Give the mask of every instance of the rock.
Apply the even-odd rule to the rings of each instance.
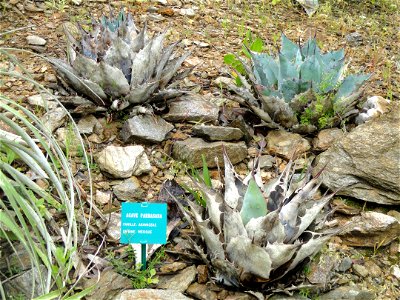
[[[319,132],[316,138],[314,138],[312,142],[313,146],[314,151],[324,151],[334,144],[334,142],[344,136],[344,132],[340,129],[336,128],[332,128],[328,129],[324,129]]]
[[[239,140],[243,137],[243,133],[240,129],[231,127],[214,126],[204,125],[197,125],[192,128],[193,132],[196,136],[202,137],[210,141],[228,141]]]
[[[79,120],[77,126],[81,134],[87,134],[89,135],[95,132],[99,135],[101,133],[103,129],[101,124],[94,115],[87,115]]]
[[[370,247],[383,246],[387,245],[399,237],[400,229],[400,222],[393,217],[377,212],[370,211],[368,212],[362,212],[360,216],[353,216],[345,226],[350,226],[339,234],[344,244],[352,246]]]
[[[198,278],[198,283],[202,284],[207,282],[208,280],[208,269],[206,265],[199,265],[197,266]]]
[[[67,155],[70,155],[74,156],[78,154],[80,151],[82,155],[82,147],[83,147],[79,138],[78,137],[76,132],[71,127],[65,128],[67,127],[61,127],[56,130],[55,133],[57,140],[64,149],[65,150]]]
[[[359,215],[362,209],[361,204],[358,208],[356,205],[350,205],[345,202],[347,201],[340,198],[336,198],[331,202],[333,207],[337,212],[348,215]]]
[[[332,270],[337,262],[333,256],[328,254],[321,254],[320,258],[317,260],[313,260],[310,266],[310,272],[311,273],[307,274],[307,279],[313,284],[318,284],[324,286],[322,287],[326,287],[332,275]]]
[[[400,279],[400,267],[398,265],[394,265],[392,268],[391,274],[397,278],[399,281]]]
[[[216,142],[208,143],[199,138],[190,138],[186,140],[174,142],[172,156],[176,159],[182,160],[196,168],[202,167],[203,164],[202,159],[202,155],[204,155],[209,169],[217,166],[215,159],[217,156],[219,165],[223,164],[222,146],[223,144],[231,161],[234,164],[241,162],[247,155],[247,148],[244,142],[235,143],[223,142]]]
[[[172,300],[170,299],[179,300],[190,300],[192,299],[187,297],[178,291],[172,290],[147,289],[146,289],[136,289],[132,290],[125,290],[119,295],[112,300],[147,300],[151,299],[158,300]]]
[[[176,272],[183,269],[187,267],[187,264],[182,262],[174,262],[172,263],[166,263],[161,266],[159,270],[163,273],[171,273]]]
[[[387,212],[387,215],[395,218],[400,222],[400,212],[395,210],[391,210]]]
[[[365,267],[368,271],[370,277],[376,278],[381,276],[382,275],[382,271],[380,267],[377,265],[371,260],[367,260],[364,264]]]
[[[82,3],[82,0],[72,0],[72,4],[73,3],[78,6]]]
[[[127,178],[133,175],[137,176],[142,174],[151,172],[152,168],[145,152],[143,146],[133,146],[121,147],[110,145],[104,149],[97,155],[96,160],[101,170],[107,173],[116,178]]]
[[[372,300],[376,299],[374,293],[370,291],[364,289],[364,291],[361,287],[353,286],[342,286],[340,287],[335,289],[325,294],[319,296],[319,300],[333,300],[331,299],[340,300]]]
[[[195,299],[206,300],[217,300],[218,298],[217,293],[209,289],[209,287],[204,284],[194,283],[190,285],[186,291],[186,294],[195,298]]]
[[[37,106],[52,110],[58,106],[58,103],[54,100],[56,99],[55,96],[47,94],[36,94],[38,95],[34,95],[27,98],[29,104],[33,106]]]
[[[169,275],[159,276],[159,283],[157,284],[157,288],[162,289],[169,289],[178,291],[183,293],[195,279],[197,272],[196,267],[193,265],[179,272],[178,274],[174,275]]]
[[[40,265],[39,268],[34,267],[27,271],[21,273],[9,280],[3,283],[6,294],[9,298],[7,299],[30,299],[34,297],[42,296],[44,293],[43,284],[44,286],[47,279],[47,270],[44,265]]]
[[[51,132],[53,132],[58,128],[63,125],[67,117],[67,112],[65,108],[61,107],[57,107],[57,108],[51,110],[44,114],[41,118],[42,121],[44,126],[45,127]]]
[[[351,46],[359,46],[363,43],[363,39],[362,35],[358,32],[353,32],[349,34],[345,37],[347,43]]]
[[[362,110],[360,114],[356,117],[355,121],[358,125],[366,122],[377,117],[382,114],[388,112],[390,104],[391,101],[380,96],[372,96],[367,99],[362,108]]]
[[[272,167],[275,162],[275,157],[274,157],[270,155],[261,155],[259,159],[259,165],[261,169],[268,169]],[[251,169],[253,168],[254,160],[250,160],[248,164],[248,168]]]
[[[100,278],[95,277],[88,280],[84,281],[84,288],[89,288],[95,285],[96,286],[92,292],[85,296],[85,299],[90,300],[104,300],[113,299],[123,290],[132,285],[131,280],[117,273],[111,269],[106,269],[100,273]]]
[[[98,189],[96,190],[95,199],[96,203],[103,205],[105,205],[109,203],[111,203],[112,197],[112,193],[109,191],[107,191],[105,192]]]
[[[136,116],[126,121],[123,126],[121,130],[121,137],[125,143],[130,142],[151,142],[155,143],[163,141],[168,133],[175,127],[158,116],[154,116],[146,114]]]
[[[194,17],[196,14],[194,10],[195,9],[189,8],[185,9],[183,8],[179,10],[180,15],[191,17]]]
[[[40,46],[44,46],[47,42],[46,40],[38,36],[34,35],[30,35],[26,37],[27,43],[30,45]]]
[[[301,137],[301,135],[295,133],[291,133],[281,130],[275,130],[269,132],[266,138],[267,144],[267,150],[270,154],[274,154],[282,156],[287,159],[291,159],[295,151],[299,155],[311,149],[310,143],[305,139]]]
[[[190,95],[185,95],[180,97],[176,100],[171,103],[169,108],[169,112],[165,115],[163,117],[165,120],[175,122],[187,121],[204,122],[216,122],[218,118],[219,108],[199,95],[192,94]]]
[[[310,298],[297,294],[295,294],[292,296],[280,294],[275,294],[271,297],[267,299],[270,300],[309,300]]]
[[[345,257],[341,262],[338,268],[338,269],[340,272],[344,272],[350,269],[353,263],[352,259],[349,257]]]
[[[119,213],[110,213],[109,215],[105,215],[107,228],[106,229],[106,233],[108,237],[115,241],[119,241],[120,240],[121,232],[120,234],[121,226],[121,214]],[[98,219],[97,222],[103,223],[102,219]],[[100,228],[103,226],[99,226]]]
[[[113,187],[113,191],[115,195],[119,200],[124,201],[130,201],[135,199],[142,200],[144,195],[144,192],[141,186],[140,182],[136,177],[132,176],[121,183]]]
[[[399,162],[400,152],[400,103],[393,102],[392,111],[357,127],[336,143],[325,152],[321,154],[317,157],[317,164],[313,172],[314,175],[324,167],[323,178],[323,184],[340,195],[349,196],[366,201],[390,205],[400,204],[400,166]]]
[[[356,264],[355,263],[352,267],[355,274],[357,274],[359,276],[363,277],[367,277],[369,274],[368,269],[362,265]]]

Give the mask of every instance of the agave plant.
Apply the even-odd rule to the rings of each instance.
[[[235,172],[229,159],[225,152],[224,157],[225,171],[224,190],[220,191],[210,188],[205,182],[193,180],[202,194],[206,203],[205,207],[189,200],[190,210],[186,210],[177,200],[178,205],[185,216],[200,234],[205,244],[205,252],[202,247],[202,243],[194,243],[195,248],[206,262],[215,271],[216,279],[223,284],[238,287],[253,287],[258,283],[261,287],[281,278],[318,252],[331,235],[312,232],[309,227],[317,218],[322,209],[329,201],[333,195],[325,195],[317,200],[315,196],[320,184],[317,176],[311,179],[308,173],[303,179],[295,181],[297,177],[294,173],[294,164],[291,160],[285,169],[277,179],[264,186],[261,179],[259,169],[251,173],[242,181]]]
[[[344,49],[328,52],[323,54],[319,48],[315,38],[310,39],[302,46],[290,41],[286,36],[282,35],[281,49],[278,55],[274,57],[268,54],[248,50],[252,65],[250,66],[244,61],[238,58],[242,62],[246,77],[237,72],[243,87],[237,87],[232,85],[228,86],[244,99],[243,103],[250,107],[261,119],[274,126],[298,130],[306,128],[312,130],[336,126],[345,118],[357,112],[355,108],[363,91],[362,86],[371,75],[363,74],[344,76],[346,66],[344,62]]]
[[[67,39],[67,47],[68,63],[58,59],[52,58],[51,60],[61,80],[67,85],[72,87],[77,92],[86,96],[97,104],[119,110],[123,109],[132,104],[142,104],[150,101],[151,95],[155,98],[160,95],[163,99],[178,96],[179,92],[168,87],[174,76],[182,78],[188,74],[189,69],[177,74],[178,69],[190,53],[186,53],[178,57],[175,50],[178,41],[164,48],[163,44],[166,32],[149,39],[146,32],[146,25],[140,30],[135,26],[131,14],[121,10],[116,18],[110,12],[110,18],[102,17],[98,22],[92,19],[92,28],[88,33],[78,24],[81,36],[80,41],[76,40],[68,30],[64,28]]]

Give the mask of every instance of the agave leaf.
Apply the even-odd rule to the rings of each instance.
[[[309,232],[307,232],[311,237],[307,242],[303,243],[288,267],[285,272],[281,277],[282,277],[286,274],[293,269],[306,258],[312,258],[316,253],[320,251],[323,245],[330,239],[331,235],[325,235]]]
[[[108,104],[108,97],[100,86],[92,81],[80,78],[76,71],[70,66],[63,61],[55,58],[49,58],[50,63],[51,62],[58,72],[58,74],[65,82],[69,84],[78,92],[89,96],[93,101],[99,105],[103,105],[103,106]]]
[[[239,212],[228,207],[226,207],[224,212],[223,215],[223,230],[224,240],[225,244],[227,244],[234,238],[240,236],[247,237],[247,232],[242,222],[241,216],[240,216]]]
[[[281,243],[285,240],[285,235],[284,228],[280,221],[278,212],[274,211],[275,212],[271,212],[264,216],[252,219],[247,223],[245,228],[248,236],[256,245],[263,246],[268,242],[273,243],[277,242]]]
[[[250,52],[253,63],[256,78],[257,76],[258,83],[264,86],[269,88],[275,85],[278,79],[278,65],[272,57],[267,54],[261,53],[262,54]]]
[[[281,36],[281,54],[285,56],[288,60],[293,62],[296,60],[297,54],[298,53],[300,49],[298,45],[289,39],[283,34]]]
[[[301,48],[301,52],[304,59],[308,57],[309,56],[316,55],[320,55],[320,50],[317,44],[317,42],[315,38],[311,39],[311,38],[307,40],[307,41]]]
[[[161,74],[160,87],[162,89],[166,86],[175,74],[178,69],[181,65],[191,53],[187,52],[180,57],[169,61]]]
[[[215,226],[219,233],[220,231],[221,233],[221,225],[222,211],[223,199],[221,194],[208,187],[205,183],[198,181],[194,180],[195,185],[200,189],[206,201],[206,207],[207,207],[211,222]]]
[[[234,264],[224,259],[225,260],[212,259],[211,261],[212,265],[216,268],[216,278],[217,282],[230,286],[238,287],[240,286],[239,277],[239,271],[234,265]]]
[[[275,122],[276,122],[287,128],[291,128],[293,126],[298,123],[297,118],[293,111],[290,107],[288,103],[286,103],[283,99],[275,97],[267,96],[262,95],[261,99],[262,101],[262,107],[264,111],[266,111],[269,115],[273,116]]]
[[[252,243],[251,239],[239,236],[234,238],[227,244],[226,249],[227,254],[230,261],[234,262],[238,267],[242,269],[242,274],[249,274],[257,276],[264,279],[268,279],[271,271],[271,267],[272,263],[270,258],[266,250]]]
[[[334,102],[338,102],[342,99],[349,97],[357,92],[364,83],[364,82],[370,78],[371,74],[361,74],[357,75],[350,75],[345,78],[342,82],[335,96]]]
[[[270,243],[269,242],[265,248],[271,259],[272,265],[271,264],[272,269],[275,269],[279,267],[289,261],[300,247],[301,243],[294,244],[274,243],[272,244]]]
[[[223,247],[223,243],[221,243],[220,238],[220,234],[215,234],[213,230],[209,228],[210,222],[211,221],[207,220],[203,222],[197,222],[196,220],[196,226],[200,232],[202,237],[203,237],[208,249],[208,253],[209,253],[211,258],[222,259],[226,258],[225,257],[225,253]]]
[[[163,71],[169,60],[170,59],[174,49],[177,45],[180,42],[176,42],[174,43],[169,45],[163,52],[159,62],[156,68],[155,75],[155,79],[158,80],[160,79]]]
[[[130,46],[120,38],[118,36],[112,43],[112,44],[108,49],[104,57],[104,61],[111,66],[115,67],[121,70],[128,82],[130,82],[131,72],[131,53]]]
[[[289,242],[290,243],[291,243],[297,239],[310,225],[316,218],[322,209],[330,200],[333,196],[335,194],[331,194],[331,195],[326,196],[322,199],[315,201],[311,207],[305,209],[305,213],[301,216],[299,215],[300,220],[300,224],[298,226],[298,232],[293,236]]]
[[[301,80],[310,82],[311,83],[311,87],[317,89],[315,90],[319,90],[320,86],[321,79],[322,73],[322,69],[320,64],[315,55],[314,55],[307,57],[302,64],[300,68],[300,76]]]
[[[287,59],[284,55],[280,54],[279,55],[279,69],[278,82],[279,90],[282,90],[282,85],[285,80],[290,79],[297,79],[299,78],[299,74],[294,65],[290,63],[289,59]]]
[[[78,53],[77,56],[73,64],[73,68],[83,77],[97,84],[102,87],[105,92],[110,95],[114,98],[118,98],[125,95],[129,93],[129,84],[122,71],[103,62],[98,63]]]
[[[151,48],[151,52],[148,66],[147,67],[147,73],[145,79],[145,80],[149,80],[156,72],[157,65],[159,64],[163,53],[163,43],[165,36],[167,32],[164,32],[153,39],[153,42]]]
[[[149,82],[131,89],[129,93],[125,98],[127,100],[131,103],[134,104],[144,103],[150,96],[159,86],[159,82],[155,81],[157,82]]]
[[[150,58],[152,54],[152,46],[153,40],[150,40],[150,41],[144,48],[140,50],[132,60],[132,75],[130,84],[131,88],[132,89],[144,83],[148,75],[148,66],[150,62]]]
[[[145,44],[147,27],[147,23],[145,23],[141,31],[135,37],[132,41],[130,46],[133,53],[136,53],[140,51],[140,49],[144,48]]]
[[[300,88],[301,88],[300,82],[302,82],[300,80],[296,79],[286,79],[288,80],[283,80],[281,87],[282,92],[284,100],[288,103],[295,97],[295,95],[301,92]]]
[[[246,225],[252,218],[256,218],[261,216],[265,216],[267,212],[266,202],[262,193],[255,180],[251,179],[248,186],[246,193],[244,196],[242,210],[241,208],[240,214],[242,218],[243,224]]]

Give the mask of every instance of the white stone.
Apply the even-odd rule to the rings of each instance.
[[[134,175],[136,176],[144,173],[148,173],[152,171],[152,168],[149,161],[144,149],[143,146],[134,146],[120,147],[110,145],[112,146],[108,146],[99,153],[96,160],[101,170],[111,175],[116,178],[128,178]]]
[[[44,46],[47,42],[46,40],[38,36],[34,35],[29,35],[31,36],[27,36],[26,39],[28,43],[28,44],[33,45],[40,46]]]
[[[58,105],[58,103],[54,101],[55,97],[56,96],[45,94],[39,94],[35,95],[28,97],[28,103],[33,106],[37,106],[42,107],[48,109],[53,109],[57,107]]]

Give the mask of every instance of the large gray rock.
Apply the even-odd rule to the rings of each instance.
[[[371,300],[376,299],[375,296],[376,296],[373,292],[354,285],[355,286],[342,286],[331,291],[325,294],[319,296],[319,300],[333,300],[331,299],[340,300]]]
[[[101,123],[97,119],[94,115],[88,115],[80,119],[77,125],[80,133],[83,134],[91,134],[94,132],[100,135],[103,130]]]
[[[357,127],[325,152],[319,155],[317,159],[317,165],[314,169],[314,175],[326,165],[323,175],[323,183],[339,195],[349,196],[366,201],[384,204],[400,204],[400,103],[394,103],[390,112]]]
[[[41,265],[37,268],[35,267],[27,271],[22,272],[19,275],[4,283],[4,289],[6,294],[11,298],[8,299],[29,299],[43,295],[44,291],[43,287],[46,283],[47,277],[47,270],[45,266]]]
[[[196,136],[203,137],[208,140],[213,141],[228,141],[239,140],[243,137],[243,133],[239,128],[229,127],[216,126],[204,125],[197,125],[192,128],[193,132]]]
[[[184,161],[196,168],[203,167],[202,157],[204,154],[208,167],[212,168],[218,166],[215,160],[216,156],[220,165],[223,165],[223,150],[222,145],[224,146],[231,161],[234,164],[241,162],[247,155],[247,148],[245,143],[243,142],[236,143],[222,142],[221,141],[209,143],[199,138],[190,138],[183,141],[178,141],[174,144],[173,149],[172,156],[176,159]]]
[[[154,116],[146,114],[144,115],[138,115],[126,121],[123,126],[121,132],[121,136],[124,142],[153,142],[155,143],[163,141],[166,137],[167,133],[171,131],[174,127],[173,125],[167,122],[159,116]]]
[[[168,121],[177,122],[185,121],[206,122],[215,122],[218,118],[219,108],[199,95],[191,94],[193,95],[188,95],[182,96],[178,99],[174,101],[170,104],[169,111],[163,118]]]
[[[143,147],[141,146],[133,146],[121,147],[109,145],[97,155],[96,160],[98,164],[100,169],[105,172],[116,178],[128,178],[133,175],[137,176],[145,173],[149,173],[152,169],[148,158]]]
[[[121,183],[113,187],[113,191],[115,195],[119,200],[128,201],[135,199],[143,200],[144,192],[141,186],[140,182],[136,177],[132,176],[132,177],[125,180]]]
[[[164,300],[172,300],[170,299],[179,300],[188,300],[192,299],[187,297],[178,291],[172,290],[147,289],[136,289],[134,290],[124,290],[121,294],[114,298],[114,300],[147,300],[151,299]]]
[[[57,107],[51,110],[50,110],[44,114],[41,118],[42,121],[44,126],[45,127],[51,132],[53,132],[58,128],[62,126],[67,118],[67,112],[65,108],[61,107]]]
[[[33,106],[37,106],[42,107],[46,109],[53,109],[57,107],[58,105],[59,104],[55,101],[56,97],[52,95],[46,94],[42,93],[44,94],[40,94],[29,96],[27,99],[29,104]]]

